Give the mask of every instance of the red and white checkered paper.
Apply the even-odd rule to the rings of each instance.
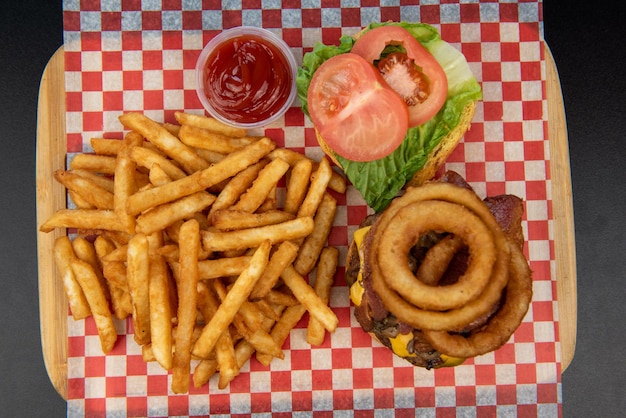
[[[436,1],[368,0],[64,0],[65,76],[67,95],[67,137],[69,154],[89,151],[90,137],[122,138],[123,129],[117,118],[122,112],[141,111],[158,121],[174,122],[174,111],[202,112],[194,87],[194,64],[204,44],[222,29],[240,25],[263,26],[280,35],[292,48],[298,63],[317,41],[335,45],[342,34],[352,34],[373,21],[419,21],[437,26],[445,40],[463,51],[485,92],[469,131],[446,165],[462,174],[481,196],[510,192],[524,198],[526,211],[523,226],[528,241],[525,247],[534,275],[534,299],[525,320],[509,342],[498,351],[470,360],[459,367],[428,371],[411,365],[395,357],[361,330],[353,317],[341,262],[330,303],[340,320],[338,329],[319,347],[310,347],[305,341],[306,315],[284,345],[286,357],[265,368],[253,358],[226,390],[218,390],[216,380],[183,396],[170,392],[171,376],[155,364],[145,364],[125,322],[119,324],[120,340],[108,356],[102,354],[93,320],[75,321],[68,316],[69,336],[68,380],[69,386],[68,415],[111,416],[251,415],[263,413],[288,413],[333,415],[506,416],[557,416],[561,414],[560,352],[553,241],[541,1],[508,2]],[[282,119],[263,131],[280,145],[298,150],[314,158],[322,157],[310,121],[303,116],[297,101]],[[339,248],[344,259],[351,235],[368,211],[357,191],[350,188],[339,200],[340,205],[329,243]]]

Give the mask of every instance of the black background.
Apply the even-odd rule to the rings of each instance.
[[[624,262],[626,251],[624,232],[626,225],[626,165],[622,159],[626,154],[626,38],[624,13],[618,2],[602,1],[569,2],[549,0],[544,3],[544,34],[553,54],[560,74],[568,124],[576,232],[578,291],[578,330],[574,360],[562,376],[563,412],[566,417],[609,417],[624,416],[626,409],[626,375],[624,319],[626,315],[626,291]],[[0,11],[0,279],[0,416],[66,416],[65,403],[56,393],[47,376],[41,353],[38,302],[36,249],[35,156],[37,95],[40,79],[47,61],[62,44],[62,1],[43,1],[2,1]]]

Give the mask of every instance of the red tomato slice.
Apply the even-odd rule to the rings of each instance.
[[[420,67],[427,78],[430,85],[430,94],[423,102],[409,106],[409,126],[412,127],[420,125],[431,119],[442,107],[446,99],[448,88],[447,77],[443,69],[430,52],[419,43],[408,31],[400,26],[380,26],[365,32],[355,43],[351,52],[361,56],[367,61],[371,63],[378,59],[386,46],[391,44],[403,46],[409,58],[414,60],[415,64]]]
[[[408,114],[407,107],[402,98],[387,85],[375,67],[358,55],[346,53],[334,57],[324,62],[316,71],[309,87],[307,101],[311,119],[328,146],[341,156],[352,161],[370,161],[382,158],[390,154],[402,143],[408,128]]]

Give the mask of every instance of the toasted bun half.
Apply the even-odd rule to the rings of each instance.
[[[461,140],[470,127],[475,112],[476,106],[476,102],[471,102],[463,110],[460,121],[456,128],[447,135],[441,141],[430,153],[426,163],[413,177],[407,184],[407,186],[418,186],[431,179],[435,176],[436,172],[440,169]],[[328,157],[336,164],[341,167],[336,158],[335,153],[328,145],[316,128],[316,138],[321,148]]]

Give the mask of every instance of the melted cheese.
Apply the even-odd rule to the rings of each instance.
[[[404,357],[416,356],[416,353],[409,353],[407,349],[408,345],[413,339],[413,333],[405,334],[401,334],[400,332],[397,336],[389,339],[392,347],[392,351],[399,356]]]
[[[357,276],[356,280],[350,288],[350,297],[352,301],[356,306],[360,306],[364,290],[362,273],[364,256],[363,253],[363,243],[365,236],[371,227],[369,226],[367,227],[361,228],[354,232],[353,238],[357,248],[359,259],[360,267]]]

